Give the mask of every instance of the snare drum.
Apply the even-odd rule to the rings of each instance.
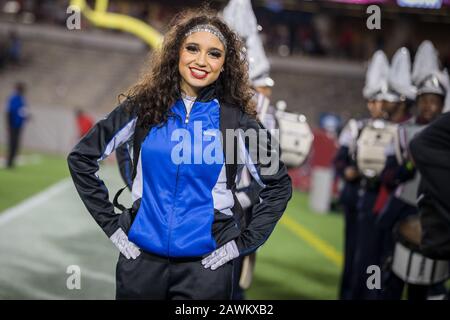
[[[449,276],[449,261],[435,260],[425,257],[420,251],[421,228],[419,216],[415,215],[400,222],[396,227],[395,233],[397,240],[394,251],[392,266],[392,271],[406,283],[420,285],[430,285],[445,281]]]

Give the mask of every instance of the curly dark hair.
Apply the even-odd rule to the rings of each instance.
[[[190,29],[199,24],[209,24],[218,28],[225,38],[227,43],[224,66],[224,70],[216,81],[216,92],[219,102],[225,102],[240,108],[246,113],[256,116],[255,105],[252,99],[254,92],[250,85],[248,73],[248,64],[243,43],[238,35],[236,35],[216,13],[207,8],[183,11],[175,16],[170,23],[169,31],[165,35],[161,48],[154,51],[151,55],[148,68],[143,74],[139,82],[132,86],[124,95],[132,107],[137,109],[140,126],[145,127],[166,122],[168,117],[168,110],[180,96],[180,85],[181,77],[178,67],[180,49],[186,34]]]

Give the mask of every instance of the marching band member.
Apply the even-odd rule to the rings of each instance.
[[[409,264],[422,263],[422,260],[414,259],[408,262],[400,256],[402,252],[406,253],[409,249],[418,250],[420,242],[420,224],[418,216],[419,212],[416,203],[417,193],[420,180],[420,175],[415,168],[409,150],[409,143],[416,134],[422,130],[442,112],[448,84],[448,75],[440,71],[437,52],[430,41],[424,41],[419,47],[415,57],[412,78],[413,82],[417,88],[417,94],[416,103],[418,110],[417,116],[412,118],[408,121],[399,125],[397,134],[389,149],[390,153],[387,158],[386,165],[382,175],[383,184],[391,193],[388,202],[379,216],[378,225],[386,231],[383,246],[383,256],[386,262],[380,299],[401,299],[404,284],[408,282],[408,300],[423,300],[427,297],[429,286],[436,280],[430,279],[424,274],[420,276],[413,271],[419,269],[413,265],[409,265],[410,273],[406,272]],[[400,270],[404,269],[405,273]],[[438,274],[434,275],[439,278]]]
[[[408,119],[411,102],[415,97],[415,90],[411,83],[410,66],[410,56],[406,48],[400,48],[394,56],[387,77],[381,80],[381,91],[377,97],[382,101],[382,110],[384,119],[371,120],[362,130],[357,141],[357,151],[356,162],[361,173],[360,196],[357,206],[358,211],[357,222],[357,235],[356,240],[357,246],[354,258],[352,284],[352,299],[377,299],[377,290],[367,287],[367,271],[369,266],[380,266],[380,256],[382,233],[376,226],[376,216],[374,212],[380,198],[381,184],[380,175],[385,165],[386,159],[385,150],[395,136],[396,124]]]
[[[274,139],[279,141],[281,149],[281,158],[288,168],[295,168],[302,164],[310,152],[313,138],[312,132],[304,116],[298,114],[286,112],[277,106],[277,111],[271,104],[272,89],[275,82],[269,77],[270,69],[270,64],[266,56],[259,32],[261,28],[257,23],[250,0],[230,0],[223,12],[223,18],[232,29],[244,40],[246,45],[245,52],[248,58],[249,74],[252,86],[255,91],[254,99],[256,103],[257,116],[263,127],[269,131]],[[260,203],[260,195],[261,188],[245,168],[239,173],[236,196],[246,213],[247,223],[251,218],[254,206]],[[235,292],[235,299],[243,299],[243,289],[247,289],[251,284],[256,255],[255,253],[243,258],[242,271],[236,269],[236,274],[241,275],[236,277],[236,281],[240,281]],[[239,268],[240,264],[234,264]],[[275,136],[278,131],[279,135]]]
[[[266,129],[271,130],[276,128],[275,110],[270,104],[270,100],[274,81],[269,77],[270,65],[265,53],[263,45],[259,35],[258,25],[252,7],[250,0],[230,0],[223,12],[223,17],[228,26],[236,32],[245,42],[245,51],[247,56],[249,69],[249,75],[252,86],[255,91],[254,99],[256,103],[256,110],[258,118]],[[246,224],[251,220],[253,206],[260,202],[259,194],[262,189],[259,185],[252,177],[249,171],[244,168],[238,175],[238,179],[236,196],[245,213],[242,223]],[[244,290],[250,286],[256,259],[256,253],[252,253],[251,255],[239,258],[239,263],[235,263],[235,282],[233,299],[238,300],[244,300]]]
[[[352,295],[351,288],[351,279],[353,271],[353,262],[356,246],[357,206],[359,185],[361,177],[356,164],[356,145],[359,134],[369,119],[350,119],[346,126],[342,131],[339,138],[339,148],[334,163],[337,174],[344,180],[344,186],[341,191],[339,200],[344,210],[345,219],[344,246],[344,267],[341,280],[339,297],[344,300],[351,299]],[[383,77],[383,73],[387,74],[389,68],[388,61],[384,53],[380,50],[373,55],[366,74],[366,84],[363,91],[363,95],[367,102],[367,107],[370,115],[370,119],[378,119],[382,117],[382,101],[376,98],[380,91]]]
[[[271,89],[274,83],[270,76],[265,75],[252,81],[253,88],[257,91],[254,97],[256,104],[257,115],[263,126],[269,131],[276,128],[275,109],[270,105]],[[252,177],[249,171],[244,168],[240,173],[239,171],[236,196],[244,211],[246,223],[251,219],[253,206],[260,202],[259,194],[262,189],[258,183]],[[254,268],[256,261],[256,252],[241,259],[241,264],[235,264],[236,280],[234,295],[234,300],[242,300],[245,298],[244,291],[250,287],[252,281]]]

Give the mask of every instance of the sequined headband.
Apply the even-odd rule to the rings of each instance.
[[[216,36],[223,44],[226,50],[227,45],[226,40],[222,33],[221,33],[219,29],[212,25],[208,24],[200,24],[202,25],[197,25],[192,28],[187,32],[186,31],[185,37],[187,37],[192,34],[198,32],[208,32]]]

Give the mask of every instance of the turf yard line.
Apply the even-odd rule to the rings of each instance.
[[[118,257],[118,251],[97,225],[81,201],[71,179],[67,178],[9,209],[0,215],[0,270],[0,298],[16,299],[115,299],[115,269]],[[118,190],[123,183],[116,166],[106,168],[102,167],[99,174],[110,190]],[[68,266],[78,266],[80,271],[81,289],[70,290],[66,284],[73,272],[68,270]]]
[[[321,239],[316,235],[312,232],[288,216],[289,215],[284,214],[280,222],[285,227],[297,236],[306,242],[325,257],[332,262],[338,267],[341,268],[343,263],[343,259],[342,254],[330,245]]]
[[[2,212],[0,216],[0,227],[6,224],[10,221],[22,215],[33,212],[32,209],[48,201],[53,197],[68,189],[71,184],[70,178],[66,178],[34,196],[25,200],[19,204]]]

